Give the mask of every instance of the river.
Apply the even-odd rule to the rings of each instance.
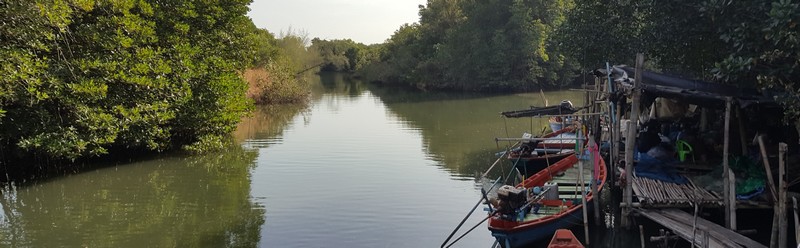
[[[503,119],[498,112],[543,105],[541,94],[484,95],[411,92],[365,84],[341,74],[323,74],[312,78],[312,98],[308,106],[281,106],[259,107],[252,116],[242,121],[234,136],[234,144],[224,151],[200,156],[169,154],[130,162],[104,165],[99,168],[52,179],[8,185],[2,189],[0,221],[0,246],[23,247],[393,247],[438,247],[481,195],[474,179],[476,173],[486,170],[506,144],[494,142],[495,137],[519,137],[524,131],[540,133],[547,123],[537,119]],[[494,241],[484,223],[454,247],[489,247]],[[546,92],[550,105],[567,98],[577,106],[583,104],[582,94],[574,91]],[[508,171],[510,164],[504,163],[489,175],[496,177]],[[472,226],[486,215],[479,210],[467,223]]]

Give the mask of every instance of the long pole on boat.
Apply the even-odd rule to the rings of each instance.
[[[521,143],[519,142],[518,142],[513,145],[508,147],[507,147],[506,151],[502,154],[504,155],[499,156],[497,160],[483,173],[481,177],[483,177],[487,176],[490,171],[506,156],[513,146],[514,147]]]
[[[478,223],[472,227],[463,234],[453,241],[453,242],[446,246],[442,245],[442,248],[448,248],[455,244],[455,243],[459,241],[468,234],[476,228],[482,224],[487,220],[492,217],[495,213],[494,212],[492,213],[483,219]]]
[[[480,199],[475,205],[451,233],[446,240],[442,243],[441,247],[444,247],[450,240],[453,236],[473,213],[482,202],[487,198],[485,192],[482,191],[482,194]],[[490,191],[499,183],[501,178],[498,178],[489,189],[488,191]]]

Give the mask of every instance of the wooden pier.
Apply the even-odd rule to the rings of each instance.
[[[779,158],[778,179],[774,183],[762,136],[757,133],[748,133],[743,120],[748,118],[743,110],[750,104],[776,104],[768,99],[754,100],[724,91],[712,91],[710,84],[705,88],[698,86],[698,81],[691,81],[694,88],[676,85],[686,84],[690,81],[662,83],[663,75],[644,71],[644,55],[636,54],[636,67],[606,67],[605,75],[597,73],[596,85],[606,85],[600,92],[609,92],[606,108],[608,115],[605,120],[612,120],[600,130],[608,132],[602,136],[610,141],[611,172],[616,165],[622,167],[622,191],[620,224],[624,229],[633,226],[630,219],[634,216],[646,217],[670,229],[680,237],[698,247],[767,247],[762,244],[737,233],[737,208],[749,208],[774,209],[771,247],[787,247],[787,221],[790,216],[787,212],[787,191],[785,169],[785,145],[781,145]],[[635,176],[634,166],[638,162],[635,158],[638,135],[641,127],[654,113],[656,106],[654,98],[680,99],[696,106],[700,115],[699,130],[706,133],[709,123],[709,111],[717,110],[722,113],[722,123],[717,127],[722,133],[720,157],[722,170],[719,176],[723,190],[717,193],[696,184],[687,176],[688,183],[679,184]],[[767,178],[766,190],[772,201],[737,200],[734,172],[729,166],[729,157],[748,154],[748,139],[753,136],[759,143]],[[715,208],[724,210],[724,224],[720,225],[698,217],[702,208]],[[730,148],[732,136],[737,138],[742,151]],[[712,171],[693,164],[687,168],[691,170]],[[680,208],[695,208],[694,215],[684,212]],[[621,111],[616,111],[617,105],[628,105]],[[800,221],[797,221],[796,228],[800,230]],[[667,240],[676,236],[660,237]],[[642,95],[646,96],[651,100],[643,100]],[[649,73],[648,79],[642,77]],[[732,128],[732,120],[736,126]],[[612,73],[617,77],[612,79]]]
[[[702,247],[721,247],[740,248],[744,247],[751,248],[765,248],[767,247],[740,234],[725,228],[707,220],[689,214],[683,211],[676,209],[647,209],[635,208],[635,212],[662,225],[671,229],[674,233],[697,246]]]

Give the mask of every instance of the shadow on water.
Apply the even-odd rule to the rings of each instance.
[[[244,141],[251,138],[280,139],[285,128],[298,115],[309,107],[302,105],[258,107],[251,118],[243,120],[230,142],[223,150],[202,155],[191,156],[179,153],[148,154],[94,161],[54,174],[39,176],[32,180],[16,181],[4,185],[0,190],[0,246],[7,247],[257,247],[261,239],[261,230],[266,218],[266,208],[251,197],[251,181],[258,150],[250,147],[265,147],[271,144],[249,144]]]
[[[274,141],[279,141],[282,137],[284,131],[291,123],[296,116],[300,115],[307,116],[309,106],[302,104],[289,104],[285,105],[272,105],[258,106],[251,116],[242,119],[233,135],[236,142],[250,148],[262,148],[267,146]],[[259,142],[264,140],[268,141],[267,143]]]
[[[247,150],[237,145],[231,145],[221,152],[191,157],[170,156],[95,170],[58,179],[24,186],[8,185],[2,189],[0,223],[0,246],[21,247],[189,247],[254,247],[259,241],[260,226],[264,223],[265,211],[263,207],[253,203],[250,198],[250,177],[256,155],[255,151]]]
[[[540,134],[547,129],[547,120],[543,118],[502,118],[500,112],[512,110],[526,109],[530,106],[545,106],[540,92],[505,95],[493,95],[470,93],[431,93],[393,88],[386,88],[372,85],[369,91],[378,96],[391,112],[414,128],[421,130],[424,144],[431,157],[440,162],[440,166],[452,172],[456,177],[465,178],[473,176],[478,172],[484,172],[496,160],[495,153],[506,150],[507,142],[495,142],[496,137],[519,137],[525,132]],[[583,93],[574,91],[559,91],[545,93],[551,105],[562,100],[570,100],[577,106],[583,105]],[[500,162],[511,166],[509,161],[504,160]]]
[[[325,94],[329,94],[342,95],[351,97],[355,97],[360,95],[367,90],[366,84],[364,84],[361,80],[353,78],[350,74],[326,72],[322,72],[317,75],[308,75],[306,79],[310,82],[312,93],[312,99],[317,100]]]

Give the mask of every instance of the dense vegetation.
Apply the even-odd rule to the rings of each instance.
[[[387,42],[379,47],[378,58],[364,68],[363,72],[370,80],[429,89],[449,89],[478,91],[523,90],[553,87],[570,83],[580,69],[589,70],[603,67],[606,61],[616,64],[632,64],[635,54],[641,52],[647,54],[649,68],[725,83],[739,84],[788,92],[781,98],[790,117],[800,117],[800,40],[798,36],[800,5],[796,0],[745,1],[722,0],[634,1],[598,0],[524,1],[519,0],[429,0],[425,6],[420,6],[420,22],[401,26]]]
[[[199,151],[218,147],[252,105],[252,99],[260,103],[298,102],[307,99],[308,87],[296,74],[320,66],[320,70],[353,72],[372,81],[432,90],[513,91],[557,87],[570,83],[579,71],[602,67],[606,61],[630,64],[636,52],[647,53],[649,68],[727,83],[740,84],[787,93],[780,96],[790,118],[800,116],[800,61],[797,19],[800,15],[800,4],[791,0],[753,1],[712,0],[644,1],[588,0],[531,1],[513,0],[431,0],[419,9],[420,22],[403,25],[384,44],[366,45],[349,40],[309,40],[306,35],[290,32],[277,36],[255,27],[246,15],[250,0],[231,0],[215,2],[135,0],[105,1],[81,0],[0,1],[0,63],[3,76],[0,81],[0,148],[6,156],[69,159],[105,154],[114,149],[159,151],[176,148]]]
[[[572,57],[586,56],[585,66],[600,66],[602,61],[609,60],[613,62],[632,64],[635,51],[647,54],[651,68],[703,79],[772,91],[786,92],[777,99],[786,107],[786,115],[790,120],[800,116],[800,40],[797,23],[800,18],[800,2],[793,0],[749,1],[715,0],[641,1],[587,1],[577,1],[564,26],[562,39],[573,41],[562,43],[569,46]]]
[[[420,22],[402,26],[382,47],[379,59],[365,69],[369,80],[406,85],[428,89],[487,91],[525,90],[534,88],[555,86],[571,80],[574,76],[575,66],[558,50],[558,46],[551,37],[563,22],[567,11],[572,8],[570,1],[446,0],[429,0],[427,6],[420,6]]]
[[[272,100],[268,102],[291,101],[307,96],[307,89],[298,90],[291,54],[285,51],[291,34],[276,40],[267,30],[257,30],[247,15],[249,0],[204,1],[166,0],[130,0],[108,1],[80,0],[0,1],[0,63],[3,76],[0,80],[0,142],[4,160],[12,157],[46,159],[72,159],[105,154],[112,150],[160,151],[177,148],[193,151],[203,151],[219,147],[241,119],[252,107],[252,101],[245,96],[248,86],[241,76],[247,67],[267,68],[271,83],[265,91],[272,93],[285,88],[295,95],[287,99]]]
[[[320,70],[331,72],[356,72],[361,70],[378,58],[380,45],[366,45],[361,43],[357,43],[349,39],[343,40],[323,40],[316,38],[311,41],[312,43],[310,50],[319,54],[321,61]]]
[[[255,61],[252,68],[245,71],[243,76],[249,85],[247,95],[258,104],[293,103],[303,102],[308,99],[309,89],[307,83],[299,74],[306,71],[316,69],[316,65],[320,63],[321,59],[318,53],[308,48],[309,41],[306,34],[291,32],[281,33],[279,38],[275,38],[274,35],[263,29],[256,30]]]

